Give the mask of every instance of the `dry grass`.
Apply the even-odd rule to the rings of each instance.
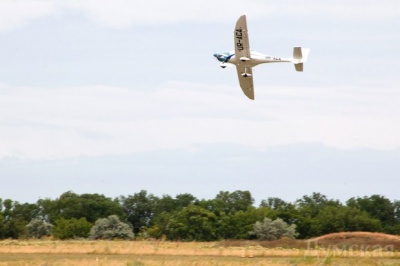
[[[20,241],[10,240],[0,241],[0,265],[14,266],[27,265],[39,266],[61,265],[111,265],[142,266],[163,265],[167,266],[184,265],[195,265],[199,266],[212,265],[224,266],[243,265],[390,265],[400,265],[400,253],[397,248],[386,248],[392,245],[398,246],[399,237],[370,233],[341,233],[328,235],[307,241],[303,240],[257,241],[188,242],[140,241],[87,241],[83,240],[77,241],[34,240]],[[346,246],[341,246],[341,243],[346,243]]]

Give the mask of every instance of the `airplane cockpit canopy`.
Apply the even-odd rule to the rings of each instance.
[[[218,53],[214,54],[214,57],[216,57],[218,61],[223,62],[228,62],[230,58],[235,54],[231,52],[225,52],[223,53]]]

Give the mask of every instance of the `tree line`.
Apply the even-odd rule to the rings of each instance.
[[[199,199],[188,193],[174,196],[166,195],[158,197],[143,190],[132,195],[110,198],[100,194],[79,194],[69,191],[54,199],[40,199],[35,203],[22,203],[8,199],[0,199],[0,239],[10,238],[14,239],[34,237],[39,238],[45,235],[50,235],[59,239],[83,238],[100,239],[111,239],[116,238],[131,239],[135,238],[143,239],[147,238],[188,241],[211,241],[225,239],[276,239],[282,237],[294,237],[305,239],[329,233],[357,231],[381,232],[400,235],[400,200],[392,201],[380,195],[351,198],[344,203],[327,197],[319,193],[304,196],[293,202],[287,202],[279,198],[273,197],[268,198],[255,207],[250,191],[221,191],[212,199]]]

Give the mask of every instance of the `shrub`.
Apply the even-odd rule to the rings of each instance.
[[[128,224],[120,221],[118,215],[111,215],[106,218],[101,218],[96,221],[94,226],[91,228],[89,236],[90,239],[116,239],[114,238],[121,239],[133,239],[134,237],[133,231],[132,227]]]
[[[53,229],[53,235],[58,238],[60,239],[83,238],[87,238],[89,235],[90,230],[93,224],[89,222],[85,218],[75,219],[77,218],[67,219],[62,218],[55,221],[55,225]]]
[[[259,240],[275,240],[280,238],[285,237],[293,238],[297,236],[296,230],[296,225],[289,225],[281,219],[272,220],[268,218],[264,218],[263,222],[257,221],[254,225],[253,231],[249,233],[256,236]]]
[[[38,238],[38,239],[44,236],[47,236],[51,234],[51,232],[53,225],[43,220],[38,218],[34,218],[26,225],[27,231],[29,237]]]

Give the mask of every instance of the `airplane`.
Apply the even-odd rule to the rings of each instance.
[[[241,15],[237,21],[234,31],[234,43],[235,51],[230,52],[218,53],[213,55],[220,63],[221,68],[226,68],[226,63],[234,64],[236,67],[240,85],[244,93],[249,99],[254,100],[254,94],[253,73],[252,68],[260,64],[269,63],[288,62],[294,64],[296,71],[303,72],[303,65],[307,60],[310,49],[299,47],[293,47],[293,57],[289,58],[284,58],[273,56],[265,55],[261,53],[251,50],[249,44],[249,39],[247,27],[246,15]]]

